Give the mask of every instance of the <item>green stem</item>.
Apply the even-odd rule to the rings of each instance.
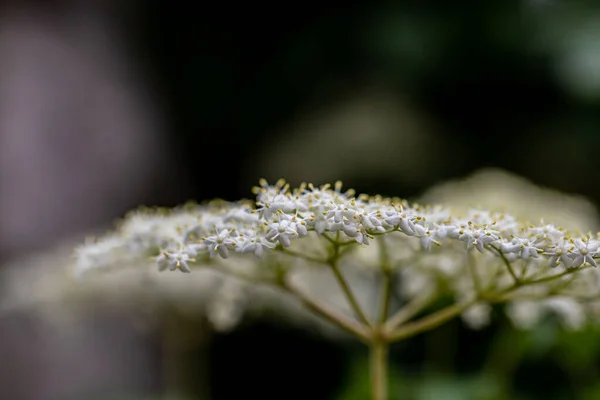
[[[309,309],[343,330],[351,334],[364,342],[369,342],[369,334],[362,324],[359,323],[353,319],[349,318],[344,315],[333,310],[327,306],[305,294],[303,292],[287,282],[282,282],[282,288],[302,302],[303,305]]]
[[[365,325],[370,327],[371,323],[362,309],[359,303],[351,289],[348,283],[340,270],[335,259],[329,263],[334,274],[340,286],[352,309],[360,321]]]
[[[496,246],[490,245],[491,250],[492,249],[499,255],[506,266],[515,283],[515,285],[520,285],[521,281],[517,276],[510,262],[506,257],[502,251],[498,248]]]
[[[388,317],[392,291],[393,281],[393,277],[386,245],[385,246],[384,237],[379,240],[380,247],[381,263],[381,268],[383,283],[383,287],[380,305],[380,317],[379,319],[381,325],[386,323]]]
[[[511,389],[510,380],[521,359],[524,354],[524,342],[523,334],[516,330],[511,328],[510,324],[505,322],[500,330],[496,334],[489,352],[482,369],[483,375],[492,376],[501,383],[499,387],[502,391],[500,398],[512,398],[510,391]]]
[[[369,350],[369,357],[371,380],[371,386],[372,400],[388,400],[388,344],[382,340],[374,340],[371,344]]]
[[[482,285],[481,280],[477,271],[474,258],[470,252],[467,252],[467,263],[468,267],[473,283],[475,290],[478,295],[482,293]]]
[[[501,303],[512,299],[502,296],[504,296],[524,285],[532,285],[551,281],[563,276],[571,274],[585,267],[572,269],[552,276],[538,279],[534,281],[522,281],[496,293],[485,294],[465,303],[453,304],[436,312],[424,317],[419,320],[402,325],[396,322],[404,320],[397,315],[403,316],[404,308],[388,322],[386,328],[390,342],[402,340],[432,329],[459,315],[471,306],[481,299],[496,303]]]
[[[163,321],[163,356],[162,361],[163,367],[164,389],[168,398],[178,399],[209,398],[209,385],[207,365],[208,350],[211,334],[211,329],[206,320],[197,323],[177,314],[175,310],[168,310]],[[201,357],[195,357],[199,351]]]
[[[300,258],[310,262],[312,262],[320,264],[325,264],[328,262],[324,259],[321,259],[317,257],[314,257],[300,253],[299,253],[288,248],[280,247],[276,248],[278,249],[284,253],[294,257]]]
[[[323,237],[333,245],[336,246],[341,247],[350,245],[354,245],[358,244],[355,240],[343,241],[339,241],[339,235],[337,235],[338,239],[334,239],[327,235],[328,234],[323,234],[322,237]]]
[[[289,283],[284,275],[279,276],[276,281],[264,281],[248,275],[243,274],[230,268],[222,267],[214,269],[250,283],[265,285],[272,285],[278,287],[294,297],[302,303],[307,308],[321,317],[364,342],[368,342],[368,333],[363,325],[356,321],[334,310],[322,303],[311,297]]]
[[[424,294],[413,299],[407,304],[399,310],[390,318],[388,320],[386,324],[386,328],[389,332],[395,329],[405,322],[409,320],[420,312],[428,305],[433,301],[435,297],[429,293]]]
[[[472,300],[464,303],[453,304],[416,321],[408,323],[389,333],[388,339],[392,342],[403,340],[429,330],[433,329],[459,315],[472,305],[476,303],[477,299]]]
[[[384,325],[388,318],[391,299],[392,287],[393,281],[390,271],[385,271],[387,272],[383,272],[383,287],[381,299],[380,304],[380,317],[379,322]]]
[[[522,284],[525,285],[530,285],[548,282],[577,272],[583,269],[589,268],[591,266],[583,266],[579,267],[571,268],[561,273],[552,275],[529,281],[523,281]]]
[[[365,326],[372,327],[371,323],[362,309],[348,283],[342,273],[338,265],[339,255],[339,245],[333,243],[333,253],[329,259],[328,263],[332,270],[337,281],[341,288],[343,293],[357,317]]]
[[[514,284],[493,294],[493,296],[499,296],[507,294],[518,288],[522,286],[527,286],[534,285],[542,283],[546,283],[574,273],[586,268],[589,268],[589,266],[581,266],[583,267],[572,268],[565,271],[561,273],[552,275],[533,280],[520,281],[519,284]]]

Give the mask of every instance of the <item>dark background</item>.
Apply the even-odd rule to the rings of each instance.
[[[277,4],[183,3],[153,0],[125,2],[79,1],[5,2],[0,10],[0,59],[9,60],[0,66],[0,79],[15,90],[0,91],[0,118],[9,121],[40,119],[26,146],[18,147],[9,139],[24,136],[29,130],[7,122],[0,126],[0,155],[6,159],[0,181],[4,205],[0,260],[47,247],[69,235],[105,226],[138,204],[174,206],[189,199],[203,200],[217,197],[231,200],[251,196],[250,189],[261,176],[273,180],[283,176],[296,185],[302,179],[319,184],[340,179],[358,191],[413,198],[434,184],[491,166],[518,173],[541,185],[587,196],[597,204],[600,200],[600,187],[596,184],[600,122],[600,8],[592,1],[372,2],[337,5],[312,2]],[[241,389],[246,397],[330,399],[352,383],[352,361],[364,353],[359,345],[336,344],[307,333],[265,321],[217,337],[211,349],[211,383],[214,399],[237,398]],[[458,322],[450,323],[441,333],[426,335],[397,346],[393,362],[407,377],[448,370],[461,376],[479,370],[503,319],[481,333],[468,331]],[[514,369],[509,385],[530,398],[568,397],[580,392],[552,354]],[[23,68],[38,78],[33,82],[67,82],[28,94],[43,104],[37,108],[20,99],[21,88],[12,75]],[[19,168],[35,156],[57,161],[60,166],[50,178],[45,167]],[[127,101],[114,103],[97,94],[110,84]],[[54,207],[43,200],[46,193],[59,193]],[[32,192],[32,178],[41,177],[41,192]],[[39,29],[40,42],[32,46],[29,33]],[[59,122],[46,124],[45,106]],[[18,236],[9,218],[20,215]],[[160,374],[160,357],[155,356],[153,374]],[[82,121],[61,129],[62,123],[76,118]],[[99,191],[84,190],[77,178]],[[61,60],[61,48],[75,49]],[[57,108],[55,93],[67,99]],[[82,68],[84,79],[69,79]],[[144,390],[161,390],[155,381]],[[40,153],[27,154],[39,142]],[[49,60],[38,54],[48,47]],[[113,67],[104,69],[107,57]]]

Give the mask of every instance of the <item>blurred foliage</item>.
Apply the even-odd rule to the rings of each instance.
[[[430,360],[429,368],[416,368],[403,362],[400,354],[390,369],[390,399],[425,400],[443,399],[449,400],[566,399],[596,400],[600,391],[600,328],[596,326],[577,332],[566,332],[560,329],[556,320],[548,319],[536,330],[528,332],[514,330],[505,323],[477,336],[493,336],[483,349],[462,346],[452,367],[445,369],[437,369],[435,360]],[[354,358],[344,389],[337,395],[336,400],[356,400],[369,398],[369,380],[368,361],[362,353]],[[467,353],[474,350],[482,352],[487,360],[478,368],[460,372],[460,358],[470,357]],[[424,336],[439,336],[446,346],[452,346],[451,336],[446,335],[448,328],[443,327],[437,332],[430,332]],[[426,338],[423,343],[429,343]]]
[[[392,368],[390,375],[389,395],[391,399],[422,400],[435,400],[439,399],[450,400],[498,400],[508,398],[501,395],[502,391],[499,383],[491,377],[477,376],[455,376],[443,374],[435,374],[414,376],[406,375],[396,368]],[[367,360],[359,356],[355,362],[348,384],[336,400],[362,400],[370,398],[368,370],[366,368]]]

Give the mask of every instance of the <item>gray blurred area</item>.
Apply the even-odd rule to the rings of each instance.
[[[7,261],[101,228],[128,209],[145,201],[161,182],[169,156],[162,118],[141,72],[124,48],[107,10],[115,5],[110,2],[15,2],[0,9],[0,259]],[[94,393],[151,393],[156,390],[156,361],[151,362],[151,340],[132,328],[129,315],[111,315],[98,310],[68,332],[58,330],[29,313],[2,317],[0,324],[0,399],[40,400],[82,398]]]

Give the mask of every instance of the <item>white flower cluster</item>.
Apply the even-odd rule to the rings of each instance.
[[[202,205],[190,205],[174,210],[141,210],[127,217],[118,229],[118,234],[80,247],[77,251],[78,264],[80,272],[115,263],[115,258],[123,260],[151,256],[160,270],[177,270],[191,273],[194,263],[201,265],[215,259],[228,259],[234,255],[250,253],[258,259],[257,265],[266,264],[265,255],[292,251],[302,238],[311,237],[312,254],[318,253],[322,246],[313,246],[315,238],[355,251],[376,238],[386,243],[391,264],[403,278],[402,287],[412,286],[413,282],[431,283],[443,275],[459,300],[483,290],[522,285],[521,293],[541,291],[544,296],[563,295],[576,287],[578,296],[588,298],[598,294],[597,273],[583,281],[570,272],[596,267],[600,246],[600,240],[590,234],[576,234],[547,222],[534,225],[518,220],[507,213],[484,210],[469,210],[463,215],[452,215],[442,207],[411,204],[404,200],[379,196],[355,195],[353,190],[342,191],[341,183],[317,187],[306,183],[293,190],[282,179],[272,186],[262,179],[259,186],[254,188],[256,201],[227,202],[217,201]],[[475,258],[477,269],[474,274],[468,267],[469,258]],[[405,290],[404,297],[416,297],[421,290]],[[371,259],[365,265],[377,263],[380,255],[368,253]],[[544,285],[530,286],[533,281],[541,282],[554,276]],[[479,309],[489,311],[482,297]],[[430,291],[438,289],[418,284]],[[416,261],[421,256],[430,258]],[[356,259],[346,263],[356,263]]]
[[[432,244],[440,246],[448,239],[463,242],[466,250],[475,249],[480,252],[491,249],[510,260],[538,258],[545,255],[550,266],[578,267],[584,265],[597,265],[595,259],[600,247],[600,241],[589,234],[576,237],[551,224],[531,225],[518,222],[508,214],[479,210],[473,210],[463,218],[451,216],[442,208],[409,205],[407,201],[364,196],[354,197],[352,191],[342,193],[339,181],[333,190],[328,184],[318,188],[311,185],[303,185],[293,191],[282,181],[270,186],[264,180],[257,192],[256,209],[247,203],[223,203],[188,208],[171,213],[157,214],[143,211],[132,216],[121,226],[122,233],[129,239],[126,243],[130,251],[147,250],[157,246],[162,247],[156,260],[160,269],[191,271],[189,264],[202,252],[227,258],[231,252],[250,253],[260,257],[264,252],[278,247],[289,248],[292,240],[307,237],[309,230],[320,234],[341,234],[341,240],[353,240],[360,244],[367,244],[375,236],[396,232],[419,239],[423,250],[430,251]],[[108,257],[115,245],[122,251],[123,242],[111,237],[106,241],[79,248],[81,267],[90,267],[97,257]]]

